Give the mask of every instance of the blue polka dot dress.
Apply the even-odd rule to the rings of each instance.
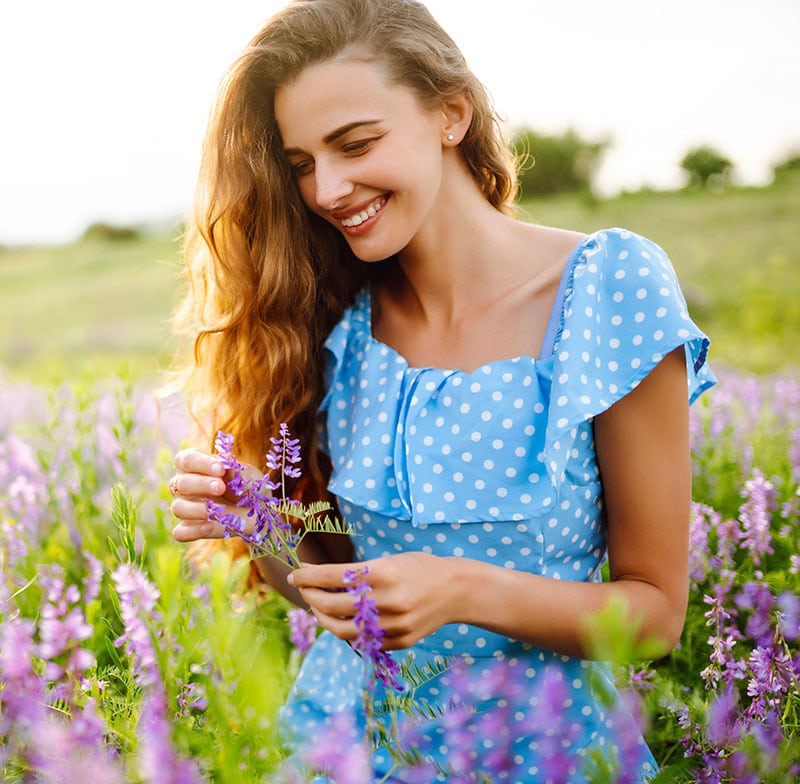
[[[472,559],[561,580],[599,581],[606,552],[605,519],[591,420],[634,388],[671,350],[684,345],[690,402],[715,381],[706,363],[708,339],[693,323],[669,259],[657,245],[633,233],[613,228],[584,237],[569,257],[541,353],[496,361],[472,371],[410,366],[401,355],[372,337],[370,288],[363,289],[326,341],[330,361],[327,392],[320,409],[324,440],[334,465],[328,489],[337,497],[341,514],[358,531],[353,543],[359,561],[411,550]],[[463,773],[494,769],[494,780],[521,783],[554,781],[552,739],[557,736],[558,754],[571,756],[565,781],[585,782],[582,765],[594,749],[625,761],[625,770],[644,782],[656,771],[655,762],[635,728],[627,727],[607,695],[616,693],[607,664],[568,658],[470,625],[446,625],[396,657],[400,660],[410,651],[418,665],[457,656],[478,683],[521,683],[512,700],[499,685],[483,696],[471,731],[473,744],[460,743],[446,717],[427,720],[414,728],[415,746],[437,767]],[[365,726],[361,702],[362,662],[346,644],[324,631],[307,656],[280,717],[282,737],[289,751],[299,754],[342,713],[353,714],[356,735]],[[395,767],[384,748],[372,753],[373,781],[421,782],[418,772]],[[415,693],[416,700],[446,706],[463,677],[437,677]],[[542,705],[544,678],[558,686],[556,719],[541,725],[553,706]],[[479,736],[486,715],[500,716],[490,739]],[[502,738],[505,763],[484,762]],[[497,662],[507,667],[508,678],[496,680]]]

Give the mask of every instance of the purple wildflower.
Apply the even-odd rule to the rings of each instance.
[[[755,469],[751,478],[746,481],[743,495],[746,500],[739,510],[739,514],[743,529],[742,543],[751,553],[754,563],[759,567],[763,556],[774,552],[771,542],[771,514],[775,507],[776,492],[773,483],[766,479],[760,469]]]
[[[202,780],[193,762],[178,755],[171,742],[172,727],[167,717],[167,702],[163,687],[160,683],[146,690],[139,725],[139,764],[142,777],[147,784],[199,784]]]
[[[177,697],[178,709],[176,713],[176,717],[188,717],[192,711],[204,712],[208,706],[208,701],[203,686],[195,682],[183,683]]]
[[[124,777],[105,746],[106,727],[95,711],[94,702],[89,698],[82,708],[72,705],[72,720],[64,721],[54,712],[49,711],[48,706],[57,695],[47,694],[44,681],[36,675],[31,662],[36,656],[33,624],[25,618],[0,623],[0,676],[2,709],[0,713],[0,736],[5,740],[0,762],[13,757],[23,762],[36,781],[78,781],[86,777],[99,784],[122,784]]]
[[[121,617],[124,625],[124,633],[113,643],[118,647],[124,644],[127,654],[131,657],[136,678],[142,686],[149,686],[160,682],[160,673],[158,669],[156,653],[152,638],[145,619],[153,617],[159,596],[158,589],[132,564],[123,563],[118,566],[112,574],[112,578],[119,596]]]
[[[752,675],[747,684],[747,693],[752,699],[747,711],[748,717],[755,720],[765,720],[770,711],[779,709],[784,696],[789,693],[795,681],[794,667],[793,662],[785,648],[779,648],[772,645],[758,647],[750,653],[748,662]]]
[[[45,685],[35,672],[31,661],[35,657],[34,626],[32,622],[22,617],[0,623],[0,681],[3,685],[2,696],[2,712],[0,712],[0,729],[5,721],[12,725],[33,726],[41,720],[45,703]]]
[[[777,601],[779,612],[779,621],[781,633],[786,640],[794,641],[800,637],[800,597],[796,594],[785,591],[779,595]]]
[[[707,740],[715,747],[732,747],[739,743],[744,733],[744,726],[738,715],[738,694],[735,689],[728,687],[716,693],[710,703],[707,711],[705,732]]]
[[[0,496],[0,519],[14,520],[17,525],[13,526],[4,523],[8,544],[9,555],[13,557],[12,566],[20,561],[28,549],[35,549],[40,541],[43,524],[51,519],[48,504],[47,478],[32,446],[14,435],[10,435],[4,441],[0,441],[0,486],[5,490]]]
[[[41,568],[40,581],[45,593],[39,624],[40,642],[36,650],[37,655],[46,661],[44,675],[47,680],[55,681],[65,674],[79,681],[82,674],[96,663],[94,655],[81,647],[81,643],[92,636],[94,630],[85,620],[79,591],[75,585],[65,586],[62,568],[57,563]]]
[[[784,423],[791,423],[796,421],[798,411],[800,411],[800,384],[796,378],[786,377],[780,377],[775,380],[773,388],[774,398],[774,410]]]
[[[288,618],[290,630],[290,640],[297,650],[302,654],[307,653],[310,649],[315,640],[316,636],[317,625],[316,618],[310,613],[301,608],[293,608],[288,611]]]
[[[634,784],[638,779],[638,774],[633,772],[639,768],[642,757],[642,734],[645,730],[645,725],[641,700],[638,694],[630,689],[620,692],[611,709],[609,719],[610,725],[613,729],[613,737],[615,754],[616,784]]]
[[[50,716],[37,727],[35,741],[26,749],[24,754],[28,768],[35,774],[32,780],[39,782],[73,782],[86,780],[102,784],[123,784],[125,780],[123,772],[104,743],[102,722],[91,712],[85,716],[78,714],[69,723]]]
[[[656,671],[652,669],[642,669],[638,670],[632,665],[628,665],[627,675],[630,686],[640,692],[651,691],[656,688],[653,680],[656,676]]]
[[[355,621],[357,636],[352,645],[371,665],[372,675],[385,686],[401,690],[403,687],[399,680],[400,672],[399,664],[393,659],[390,653],[382,649],[382,642],[385,634],[379,623],[376,603],[369,595],[372,586],[364,579],[369,572],[369,567],[365,565],[362,569],[354,569],[346,570],[343,577],[348,593],[354,597]],[[366,684],[371,688],[375,685],[369,676]]]
[[[327,732],[323,733],[318,742],[308,747],[304,754],[304,760],[313,773],[322,774],[336,784],[364,784],[370,780],[368,752],[364,745],[352,714],[348,712],[342,712],[335,715]]]
[[[709,665],[701,671],[700,675],[709,690],[714,688],[721,680],[730,686],[734,680],[743,676],[745,666],[736,660],[733,649],[741,635],[734,623],[734,608],[728,608],[725,604],[733,578],[733,573],[725,573],[713,587],[714,596],[704,595],[703,601],[712,607],[705,614],[707,625],[712,627],[713,632],[708,639],[708,643],[713,648],[709,658]]]
[[[278,438],[272,437],[270,440],[273,446],[266,455],[266,466],[271,470],[280,472],[281,476],[287,476],[293,478],[301,477],[301,471],[298,465],[301,461],[300,440],[291,438],[287,424],[282,422],[279,429],[280,436]]]
[[[720,515],[712,521],[716,531],[717,539],[717,544],[714,555],[710,557],[709,566],[713,569],[718,570],[722,569],[729,570],[734,568],[734,555],[742,536],[738,521],[734,519],[721,519]]]
[[[84,551],[83,555],[87,563],[87,573],[84,578],[83,583],[83,604],[86,605],[98,598],[100,590],[102,579],[105,569],[103,563],[88,551]]]
[[[756,724],[752,728],[752,734],[755,739],[762,765],[769,773],[773,772],[777,769],[780,747],[784,740],[784,737],[778,712],[770,709],[765,717],[764,721]]]
[[[565,749],[564,741],[573,739],[574,734],[572,728],[565,727],[563,717],[565,703],[568,695],[563,673],[557,668],[547,667],[541,677],[535,696],[535,704],[537,709],[538,745],[541,756],[541,763],[539,767],[539,776],[553,784],[568,784],[573,779],[575,771],[575,761],[571,752]]]
[[[238,536],[253,548],[258,555],[271,555],[295,566],[296,557],[292,552],[298,539],[282,515],[282,508],[293,503],[289,498],[273,496],[273,491],[282,486],[272,481],[268,475],[261,477],[250,477],[233,452],[234,437],[220,430],[215,440],[215,448],[225,467],[231,475],[227,482],[228,490],[238,498],[236,506],[246,510],[246,517],[253,520],[252,529],[247,524],[245,518],[234,513],[227,513],[224,506],[210,500],[206,502],[209,518],[221,524],[226,538],[232,535]],[[288,463],[300,458],[294,441],[290,438],[283,425],[281,444],[290,443],[284,450]]]
[[[775,598],[772,594],[769,586],[761,579],[749,581],[743,585],[741,591],[735,596],[734,600],[737,607],[742,610],[751,610],[746,626],[746,634],[758,645],[770,645],[774,636],[774,632],[772,615],[775,607]],[[760,578],[760,573],[756,571],[756,576]]]
[[[720,515],[711,508],[703,504],[692,502],[691,509],[689,540],[689,575],[691,580],[698,584],[704,581],[707,575],[710,555],[709,548],[709,534],[712,527],[719,521]]]

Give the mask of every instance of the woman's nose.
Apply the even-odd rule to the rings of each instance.
[[[347,177],[343,168],[331,162],[318,161],[315,164],[315,200],[320,208],[326,210],[332,210],[339,206],[342,200],[351,194],[353,190],[353,182]]]

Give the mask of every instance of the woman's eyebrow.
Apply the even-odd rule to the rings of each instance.
[[[323,138],[324,144],[330,144],[351,131],[357,128],[368,125],[373,125],[382,121],[379,119],[366,119],[348,123],[334,130]],[[299,154],[303,151],[295,148],[285,148],[284,152],[287,155]]]

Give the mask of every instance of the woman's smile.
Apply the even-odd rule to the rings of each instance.
[[[365,233],[378,221],[381,216],[381,211],[389,199],[388,193],[371,201],[366,208],[350,214],[346,217],[340,217],[342,210],[332,213],[333,217],[339,220],[346,233],[352,236],[358,236]]]

